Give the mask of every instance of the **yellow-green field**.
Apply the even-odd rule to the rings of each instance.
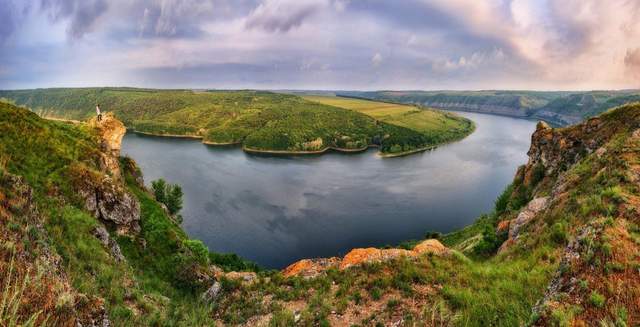
[[[462,125],[468,123],[455,114],[429,109],[419,109],[415,106],[389,103],[358,99],[329,96],[305,96],[302,98],[324,104],[360,112],[381,121],[391,124],[408,128],[423,133],[430,133],[442,131],[459,130]]]

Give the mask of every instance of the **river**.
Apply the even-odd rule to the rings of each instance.
[[[197,140],[146,136],[128,133],[123,140],[123,152],[136,160],[144,172],[146,184],[161,177],[172,183],[181,184],[184,192],[183,227],[190,237],[202,240],[212,251],[235,253],[268,268],[281,268],[301,258],[338,256],[355,247],[376,247],[422,237],[428,231],[448,232],[472,223],[480,214],[491,211],[496,198],[512,179],[518,166],[526,162],[531,133],[535,130],[535,122],[521,119],[473,113],[458,113],[476,122],[476,131],[462,141],[441,146],[434,150],[399,158],[380,158],[373,149],[357,154],[330,153],[314,156],[275,157],[245,154],[240,148],[207,146]]]

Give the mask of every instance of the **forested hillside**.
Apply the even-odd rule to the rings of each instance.
[[[115,113],[130,129],[151,134],[198,137],[211,144],[242,144],[245,149],[250,151],[299,152],[321,152],[329,148],[352,150],[362,150],[372,145],[379,146],[382,153],[399,153],[432,146],[466,136],[473,130],[469,120],[437,112],[436,127],[446,126],[445,133],[435,129],[429,133],[379,121],[364,114],[303,99],[297,96],[258,91],[216,91],[162,90],[119,88],[79,88],[75,89],[46,89],[11,91],[0,91],[0,96],[31,109],[42,116],[79,120],[84,120],[95,115],[95,105],[100,104],[102,110]]]

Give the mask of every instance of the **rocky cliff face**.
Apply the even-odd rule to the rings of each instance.
[[[126,128],[123,123],[116,118],[112,113],[108,113],[103,116],[102,120],[98,121],[94,116],[88,123],[89,126],[94,128],[99,137],[102,151],[100,165],[103,170],[107,172],[116,180],[121,180],[121,171],[119,165],[119,161],[122,139],[126,132]]]
[[[85,208],[102,221],[114,225],[120,234],[126,234],[137,233],[140,229],[139,223],[140,217],[140,207],[136,198],[127,191],[124,185],[119,159],[122,139],[126,132],[125,126],[110,113],[105,115],[101,121],[94,118],[88,122],[88,126],[93,127],[98,137],[101,148],[99,155],[99,166],[101,171],[97,172],[79,163],[71,166],[69,175],[72,180],[78,194],[83,199]],[[135,163],[128,164],[135,167]]]
[[[640,105],[628,105],[571,127],[554,129],[541,122],[533,135],[527,164],[520,169],[515,180],[514,196],[525,193],[531,200],[513,215],[504,214],[497,231],[508,229],[508,238],[500,249],[500,253],[514,253],[513,248],[532,250],[545,240],[542,235],[550,235],[553,242],[567,243],[560,255],[560,264],[543,297],[534,308],[535,325],[542,326],[557,324],[562,321],[575,325],[588,325],[592,322],[624,326],[640,322],[640,273],[638,267],[640,204]]]

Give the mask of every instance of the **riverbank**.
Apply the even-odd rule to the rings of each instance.
[[[319,150],[307,151],[300,151],[278,150],[268,150],[254,149],[243,146],[242,150],[248,153],[259,154],[287,155],[316,155],[325,153],[331,150],[343,153],[357,153],[364,152],[371,147],[378,147],[375,145],[369,145],[361,148],[351,149],[335,147],[327,147],[323,149]]]
[[[229,143],[219,142],[205,141],[202,136],[190,135],[162,134],[158,134],[138,131],[132,129],[131,132],[142,135],[158,137],[178,138],[197,139],[202,140],[202,144],[213,146],[227,147],[230,146],[241,146],[241,148],[244,152],[257,155],[262,154],[290,156],[319,155],[330,151],[334,151],[342,153],[359,153],[364,152],[371,148],[379,148],[378,145],[372,144],[359,148],[352,149],[336,147],[328,147],[318,150],[303,151],[283,150],[268,150],[251,148],[242,145],[242,142],[227,142]],[[475,130],[475,125],[472,121],[472,128],[470,132],[463,137],[446,142],[397,153],[388,153],[378,152],[377,155],[382,158],[391,158],[407,156],[413,154],[435,149],[439,146],[459,141],[472,134]]]
[[[194,135],[190,135],[170,134],[161,134],[146,132],[138,131],[134,129],[129,129],[129,131],[139,134],[150,136],[163,137],[180,138],[201,139],[202,141],[203,137],[202,136]]]

